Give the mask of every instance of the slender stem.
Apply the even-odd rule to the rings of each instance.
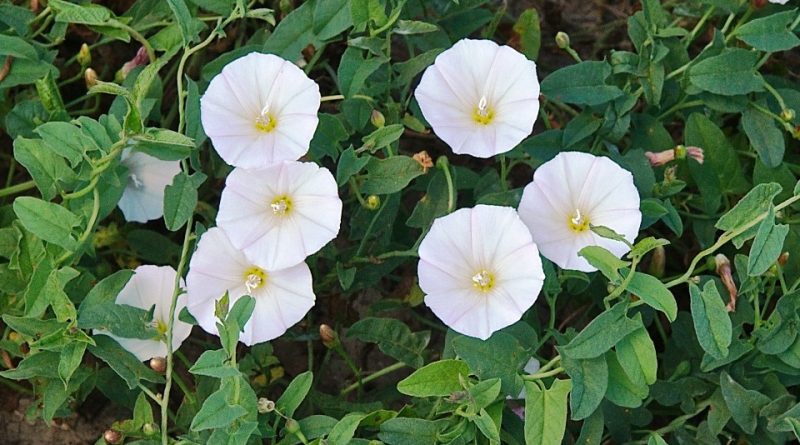
[[[79,249],[93,233],[95,224],[99,215],[100,203],[99,191],[96,187],[92,189],[93,195],[93,208],[88,222],[86,228],[79,238],[77,244]],[[58,264],[62,263],[76,252],[66,252],[56,260]]]
[[[636,266],[638,265],[639,259],[638,257],[634,257],[632,260],[629,272],[624,279],[620,285],[604,299],[604,303],[607,309],[610,307],[610,302],[614,299],[618,297],[627,287],[631,281],[636,271]]]
[[[147,53],[150,63],[154,63],[156,60],[156,56],[153,48],[145,37],[136,30],[128,25],[119,21],[115,21],[115,25],[129,33],[133,39],[137,40],[145,49]]]
[[[557,355],[538,370],[538,372],[542,372],[546,371],[550,369],[554,366],[561,361],[561,356]]]
[[[700,19],[690,33],[686,38],[685,47],[688,48],[697,36],[700,31],[715,10],[714,6],[708,7],[708,9]]]
[[[23,192],[34,188],[36,183],[32,180],[31,180],[0,189],[0,198],[3,197]]]
[[[367,376],[362,379],[361,383],[364,384],[388,374],[407,366],[404,362],[398,362],[394,364],[377,371],[374,373]],[[352,384],[341,391],[339,395],[344,395],[351,392],[359,387],[359,383],[357,382]]]
[[[160,406],[161,406],[162,402],[162,400],[158,395],[154,393],[149,389],[145,386],[143,384],[139,383],[138,385],[139,389],[143,392],[155,402]]]
[[[558,375],[566,370],[560,366],[550,371],[540,372],[536,373],[522,376],[523,379],[528,381],[537,380]]]

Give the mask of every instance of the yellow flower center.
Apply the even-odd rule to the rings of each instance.
[[[269,105],[265,105],[260,114],[255,121],[255,125],[256,129],[262,132],[268,133],[274,130],[277,124],[277,120],[274,115],[269,111]]]
[[[271,202],[270,206],[274,214],[278,216],[284,216],[291,212],[293,205],[291,198],[285,195],[282,195],[277,197]]]
[[[485,96],[482,96],[477,106],[473,109],[472,116],[473,120],[478,123],[483,125],[487,125],[493,120],[494,116],[494,111],[490,106],[489,108],[488,102]]]
[[[245,287],[246,287],[249,293],[264,286],[266,282],[268,276],[266,272],[260,268],[255,266],[252,266],[244,272]]]
[[[155,319],[152,321],[152,325],[160,337],[162,337],[166,335],[168,328],[167,324],[161,320]]]
[[[590,229],[590,224],[589,218],[582,214],[579,209],[576,209],[574,214],[568,216],[568,225],[571,230],[577,233],[580,233]]]
[[[484,269],[483,269],[471,277],[472,285],[477,289],[482,292],[489,292],[493,288],[495,283],[495,279],[494,274]]]

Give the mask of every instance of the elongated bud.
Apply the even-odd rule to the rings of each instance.
[[[120,76],[123,81],[131,71],[138,66],[147,64],[149,61],[148,55],[145,47],[141,46],[137,51],[136,55],[132,59],[125,63],[117,74],[117,76]]]
[[[96,85],[98,81],[98,77],[96,71],[91,68],[86,68],[84,72],[84,77],[85,83],[87,90],[91,88]]]
[[[287,419],[285,427],[287,432],[294,434],[300,433],[300,426],[298,422],[294,419],[289,418],[291,419]]]
[[[556,34],[555,39],[556,44],[558,48],[563,49],[570,47],[570,38],[568,34],[560,31]]]
[[[120,432],[112,429],[108,429],[103,433],[103,438],[108,444],[114,445],[122,443],[123,436]]]
[[[379,196],[375,195],[370,195],[366,198],[365,207],[370,210],[375,210],[379,208],[381,204],[381,201]]]
[[[665,269],[666,257],[664,246],[658,246],[651,252],[651,258],[650,263],[648,269],[648,273],[659,278],[663,277]]]
[[[645,152],[645,156],[647,157],[649,162],[652,167],[656,167],[664,165],[674,160],[675,158],[675,150],[667,150],[660,152],[651,152],[649,151]]]
[[[77,62],[83,67],[87,67],[91,64],[92,60],[91,52],[89,46],[85,43],[83,43],[76,57]]]
[[[257,408],[259,413],[264,414],[274,411],[275,407],[275,402],[263,397],[258,399]]]
[[[319,328],[319,332],[320,338],[323,344],[329,349],[335,347],[338,342],[338,335],[329,325],[325,324],[321,324]]]
[[[717,254],[715,257],[716,271],[728,291],[730,297],[730,301],[726,308],[728,312],[733,312],[736,308],[736,301],[738,294],[738,290],[732,276],[731,264],[728,258],[723,254]]]
[[[796,115],[794,110],[792,109],[783,109],[781,113],[781,119],[785,121],[785,122],[789,122],[793,121]]]
[[[385,126],[385,118],[383,114],[378,110],[374,109],[371,114],[370,120],[373,125],[377,128],[381,128]]]
[[[158,372],[156,373],[163,374],[166,370],[166,359],[162,357],[154,357],[149,361],[149,365],[153,371]]]

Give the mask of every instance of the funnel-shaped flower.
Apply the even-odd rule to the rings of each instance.
[[[168,328],[169,314],[176,276],[176,272],[171,266],[161,266],[143,265],[135,269],[135,273],[117,296],[114,302],[148,310],[154,305],[153,324],[156,330],[160,335],[165,336]],[[156,357],[165,357],[167,353],[167,345],[164,339],[142,339],[118,337],[107,332],[98,330],[95,334],[107,335],[113,338],[124,348],[136,356],[139,360],[144,361]],[[177,315],[186,305],[186,294],[178,295],[175,315],[172,340],[173,350],[177,350],[185,339],[190,335],[192,325],[179,320]],[[184,286],[182,278],[179,285]]]
[[[305,262],[280,270],[274,270],[254,264],[232,245],[222,230],[213,227],[203,235],[191,260],[187,277],[188,309],[203,329],[214,335],[218,335],[215,313],[215,303],[228,291],[231,305],[243,295],[251,295],[255,300],[255,307],[251,318],[245,325],[239,340],[249,346],[279,337],[291,326],[301,320],[314,304],[315,298],[312,287],[312,275]]]
[[[163,217],[163,206],[165,187],[171,183],[175,175],[179,173],[181,169],[179,161],[164,161],[143,153],[126,151],[122,154],[121,163],[128,168],[128,183],[118,204],[126,220],[142,223]]]
[[[201,117],[204,131],[211,139],[216,150],[225,162],[236,167],[261,168],[282,160],[297,160],[307,152],[318,123],[317,113],[321,99],[318,85],[293,63],[271,54],[251,53],[226,65],[218,75],[213,78],[201,100]]]
[[[437,57],[434,64],[426,70],[415,93],[416,98],[426,120],[431,124],[433,131],[457,153],[486,158],[509,151],[531,134],[539,109],[538,99],[540,90],[535,63],[508,46],[500,46],[490,40],[475,40],[463,39]]]
[[[250,260],[271,270],[277,270],[296,265],[331,241],[339,232],[342,208],[335,180],[329,171],[313,163],[283,162],[258,171],[235,168],[228,176],[225,188],[222,193],[217,222],[236,248],[242,250]]]
[[[481,205],[471,208],[465,208],[435,220],[419,247],[419,285],[426,294],[425,302],[446,325],[460,333],[485,340],[498,330],[517,322],[536,300],[543,283],[544,275],[537,248],[528,230],[513,208]]]
[[[599,236],[591,230],[591,226],[605,226],[624,236],[630,242],[634,242],[641,224],[640,199],[631,174],[609,159],[579,152],[564,152],[540,166],[534,173],[533,181],[525,187],[519,207],[520,216],[530,230],[534,240],[544,256],[562,268],[589,272],[597,270],[577,253],[584,247],[592,245],[601,246],[619,257],[629,250],[626,244]]]

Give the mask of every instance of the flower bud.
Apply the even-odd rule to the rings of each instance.
[[[257,409],[260,414],[265,414],[274,411],[275,407],[275,403],[272,401],[264,397],[258,399],[257,405]]]
[[[161,357],[154,357],[149,361],[149,365],[151,369],[160,374],[163,374],[166,370],[167,363],[165,358]]]
[[[379,208],[381,204],[381,201],[379,196],[375,195],[369,195],[366,200],[365,207],[370,210],[375,210]]]
[[[652,252],[650,262],[648,269],[649,274],[659,278],[663,277],[664,275],[666,259],[665,250],[664,246],[657,246]]]
[[[728,258],[723,254],[718,254],[713,258],[715,259],[716,271],[727,290],[730,296],[730,300],[726,308],[728,312],[733,312],[736,308],[736,301],[738,294],[738,290],[732,276],[731,264]]]
[[[649,162],[652,167],[656,167],[664,165],[674,160],[675,158],[676,150],[667,150],[660,152],[655,153],[649,151],[645,152],[645,156],[647,157]]]
[[[556,34],[555,39],[556,44],[558,48],[563,49],[570,47],[570,39],[568,34],[560,31]]]
[[[751,0],[751,4],[754,9],[758,9],[762,8],[767,4],[768,0]]]
[[[142,427],[142,432],[147,436],[155,434],[157,430],[155,424],[151,422],[146,422]]]
[[[135,68],[142,65],[149,63],[148,55],[145,47],[141,46],[137,51],[134,57],[123,65],[120,71],[121,71],[123,81],[131,71]]]
[[[793,121],[796,115],[794,110],[792,109],[783,109],[781,113],[781,119],[785,121],[785,122],[789,122]]]
[[[123,438],[122,434],[118,431],[112,429],[108,429],[103,433],[103,438],[108,444],[114,445],[122,443]]]
[[[20,334],[14,331],[11,331],[8,335],[8,339],[13,342],[15,343],[23,340]]]
[[[300,433],[300,426],[298,422],[294,419],[291,418],[286,420],[286,424],[285,427],[287,432],[291,434],[295,434]]]
[[[787,251],[788,252],[783,252],[779,257],[777,261],[780,266],[783,267],[786,265],[790,257],[790,253]]]
[[[377,128],[381,128],[385,126],[385,118],[383,114],[378,110],[377,109],[373,109],[370,119],[371,123]]]
[[[83,67],[86,67],[91,64],[92,59],[91,52],[89,46],[85,43],[83,43],[76,57],[77,62]]]
[[[91,68],[86,68],[84,72],[84,77],[86,88],[89,89],[96,85],[98,81],[98,77],[96,71]]]
[[[338,335],[329,325],[325,324],[321,324],[319,328],[319,332],[320,338],[323,344],[329,349],[335,347],[338,342]]]
[[[665,169],[664,174],[664,182],[667,183],[671,183],[676,181],[677,179],[677,166],[673,166]]]

